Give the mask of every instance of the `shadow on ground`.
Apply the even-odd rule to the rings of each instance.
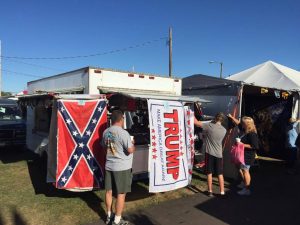
[[[96,193],[92,191],[84,192],[74,192],[58,189],[55,188],[54,184],[48,183],[46,182],[47,170],[47,159],[46,155],[40,156],[28,150],[10,149],[6,149],[0,152],[0,160],[5,164],[18,162],[23,161],[27,162],[28,171],[34,191],[35,195],[44,195],[48,197],[73,198],[79,198],[86,203],[86,205],[99,215],[102,219],[106,219],[106,214],[100,203],[104,201]],[[128,194],[127,199],[128,202],[142,199],[146,199],[154,194],[149,193],[147,188],[148,182],[146,179],[145,181],[133,182],[132,187],[132,193]],[[22,225],[22,219],[19,215],[15,209],[14,214],[15,219]],[[0,216],[0,225],[2,224]]]
[[[12,207],[12,219],[11,223],[8,224],[15,225],[27,225],[27,224],[21,214],[17,211],[16,207]],[[0,212],[0,225],[5,225],[4,220],[3,222],[1,211]]]
[[[237,189],[231,186],[231,190],[225,199],[214,198],[196,205],[195,207],[205,213],[227,224],[234,225],[246,224],[257,225],[263,224],[266,225],[272,225],[276,224],[280,225],[285,224],[293,225],[300,224],[300,217],[295,215],[299,215],[299,202],[300,198],[299,187],[300,189],[299,175],[287,175],[284,167],[282,163],[270,162],[261,162],[261,166],[252,172],[253,181],[252,196],[238,196],[236,193]]]
[[[134,181],[132,184],[132,188],[131,193],[128,193],[126,197],[126,201],[128,202],[133,201],[144,199],[151,197],[151,196],[155,194],[151,193],[150,194],[147,186],[148,184],[148,180],[145,180],[141,181]]]
[[[54,184],[46,182],[47,170],[47,159],[45,155],[42,157],[38,157],[36,156],[32,158],[27,160],[28,171],[30,176],[33,187],[36,195],[42,194],[48,197],[72,198],[79,198],[86,203],[88,207],[92,209],[97,215],[103,219],[106,217],[106,214],[100,203],[104,201],[93,191],[83,192],[73,192],[65,190],[55,188]]]
[[[127,216],[128,220],[133,224],[154,225],[171,225],[182,224],[189,225],[193,224],[204,225],[222,225],[226,224],[237,225],[243,224],[248,225],[258,225],[262,224],[267,225],[300,225],[299,209],[300,195],[300,175],[287,175],[283,164],[279,162],[274,162],[262,161],[259,167],[254,168],[251,172],[253,179],[252,196],[246,197],[237,195],[234,181],[228,188],[230,190],[225,199],[218,196],[210,198],[200,193],[185,198],[174,200],[150,207],[133,213]],[[8,155],[1,154],[0,159],[3,163],[9,163],[23,160],[27,161],[28,169],[35,194],[42,194],[48,197],[75,198],[79,198],[83,201],[96,213],[102,218],[106,217],[103,209],[99,203],[103,200],[94,192],[76,193],[57,189],[51,184],[46,184],[46,159],[37,157],[30,152],[23,152],[19,153],[9,152]],[[139,199],[147,200],[152,194],[148,194],[147,181],[142,182],[133,182],[132,190],[132,194],[128,195],[128,201],[133,201]],[[24,221],[17,211],[13,211],[14,220],[18,224],[25,225]],[[189,186],[196,193],[201,191],[194,186]],[[203,181],[202,177],[195,175],[193,179],[199,179]],[[3,223],[0,213],[0,224]],[[96,224],[103,224],[101,221]]]
[[[151,218],[147,215],[137,212],[136,214],[133,214],[127,217],[128,218],[125,218],[129,220],[131,224],[136,225],[159,225],[159,223],[158,223],[152,218]]]
[[[4,222],[2,217],[1,210],[0,212],[0,225],[4,225]]]
[[[104,201],[96,195],[96,193],[91,191],[87,192],[71,192],[69,191],[56,189],[53,184],[46,182],[47,168],[47,159],[45,155],[41,157],[31,151],[27,150],[22,150],[10,148],[11,149],[1,149],[0,156],[0,161],[4,164],[14,163],[18,162],[23,161],[27,162],[28,171],[34,191],[36,195],[42,194],[48,197],[73,198],[79,198],[86,203],[89,208],[90,208],[102,218],[104,219],[106,216],[105,212],[100,203]],[[16,223],[21,225],[25,224],[22,218],[16,210],[13,210],[13,216]],[[0,217],[0,224],[3,223]]]
[[[23,149],[25,148],[10,147],[6,147],[4,148],[0,148],[0,161],[4,164],[14,163],[17,162],[26,160],[30,160],[37,157],[38,155],[30,151]]]
[[[13,212],[13,220],[15,225],[27,225],[27,224],[23,218],[17,210],[18,209],[14,208],[12,214]]]
[[[299,209],[300,191],[299,193],[300,183],[300,175],[287,175],[284,165],[279,162],[261,162],[259,167],[253,168],[252,173],[253,180],[252,195],[247,197],[237,195],[236,182],[231,182],[229,186],[229,191],[225,198],[219,195],[213,197],[209,197],[201,193],[193,195],[183,198],[162,203],[133,213],[126,217],[134,224],[165,225],[182,225],[180,224],[190,225],[194,224],[201,225],[239,225],[243,224],[248,225],[300,225]],[[218,187],[214,186],[214,191],[218,192]]]

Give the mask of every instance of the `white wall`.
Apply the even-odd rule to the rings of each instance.
[[[162,77],[146,75],[133,73],[135,77],[129,77],[127,72],[118,72],[105,70],[101,70],[101,73],[94,73],[94,69],[90,69],[89,94],[99,94],[99,90],[96,88],[99,86],[116,88],[125,89],[123,88],[130,89],[146,91],[153,91],[153,94],[155,94],[155,91],[161,91],[173,93],[173,95],[181,95],[181,79],[174,79],[166,77]],[[142,79],[139,75],[145,76]],[[149,79],[149,77],[154,77],[154,79]]]
[[[40,154],[43,152],[42,151],[46,150],[45,148],[48,143],[48,134],[39,132],[35,133],[33,133],[33,131],[35,124],[35,113],[34,108],[32,108],[28,106],[27,109],[27,114],[26,139],[27,148],[36,153]]]
[[[50,92],[55,91],[66,90],[83,87],[85,88],[85,93],[87,92],[88,88],[88,73],[83,70],[80,70],[68,73],[57,76],[49,77],[44,79],[31,82],[28,83],[28,92],[29,94],[33,94],[37,91],[46,91]]]
[[[89,71],[85,71],[84,69],[59,75],[46,78],[28,83],[28,94],[34,94],[38,91],[57,92],[62,92],[65,90],[70,90],[84,87],[84,94],[99,94],[98,86],[102,87],[111,88],[112,91],[118,89],[129,89],[146,92],[150,92],[151,94],[155,94],[157,90],[157,92],[165,92],[171,95],[181,95],[181,90],[182,80],[173,78],[148,75],[133,73],[135,77],[129,77],[127,72],[120,72],[101,69],[101,73],[95,73],[95,69],[90,68]]]

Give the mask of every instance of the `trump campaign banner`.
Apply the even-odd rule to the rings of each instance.
[[[162,192],[169,191],[184,187],[188,185],[189,175],[187,157],[187,150],[185,138],[185,129],[184,108],[181,102],[173,101],[152,100],[148,100],[149,120],[150,127],[151,143],[149,151],[149,192]]]
[[[56,187],[60,189],[89,190],[102,187],[104,179],[105,157],[105,152],[101,145],[102,134],[107,125],[107,116],[106,101],[101,99],[94,100],[57,100],[57,158],[56,181]]]

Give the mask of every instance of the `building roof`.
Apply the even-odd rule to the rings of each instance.
[[[236,95],[237,91],[241,85],[241,82],[234,81],[226,79],[219,78],[201,74],[196,74],[191,76],[183,78],[182,83],[182,94],[185,95]]]
[[[231,80],[214,77],[207,75],[200,74],[196,74],[183,78],[182,82],[183,88],[184,89],[197,89],[202,88],[200,89],[218,86],[222,86],[229,85],[235,83],[241,83],[239,82],[233,81]]]

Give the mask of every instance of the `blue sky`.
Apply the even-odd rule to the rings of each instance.
[[[12,0],[1,2],[0,11],[0,40],[2,40],[2,56],[37,57],[58,57],[80,55],[86,55],[120,49],[153,40],[168,36],[168,27],[173,26],[173,74],[179,77],[188,76],[197,73],[219,76],[219,64],[208,64],[209,60],[224,61],[224,75],[227,76],[269,60],[300,70],[299,54],[300,50],[300,2],[296,0],[248,0],[196,0],[192,1],[166,0],[131,0],[112,0],[108,1],[96,0],[53,0],[49,1],[33,0]],[[3,90],[16,92],[26,88],[26,82],[37,78],[25,75],[48,76],[89,65],[124,70],[130,70],[134,67],[135,71],[168,75],[168,48],[164,39],[139,48],[134,48],[116,53],[86,58],[55,60],[38,60],[2,59],[3,77]]]

